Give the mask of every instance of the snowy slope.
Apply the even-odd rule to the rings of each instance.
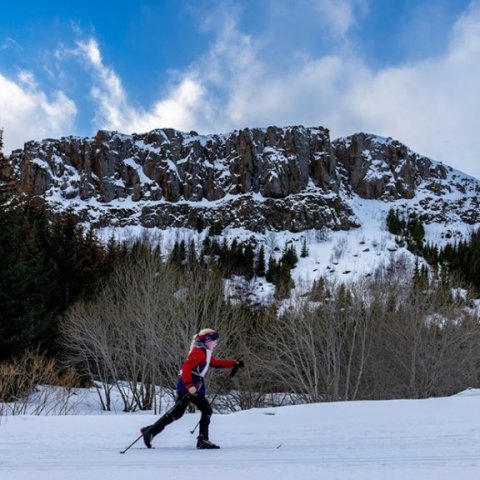
[[[211,437],[223,447],[216,451],[199,451],[194,448],[194,439],[189,432],[198,420],[197,414],[189,414],[172,425],[154,440],[154,449],[148,450],[139,443],[124,455],[118,453],[137,436],[139,427],[154,421],[155,416],[138,414],[68,416],[20,416],[3,418],[0,427],[0,479],[5,480],[130,480],[134,478],[152,478],[171,479],[199,477],[214,480],[276,480],[300,478],[316,479],[401,480],[433,479],[438,480],[475,480],[480,478],[480,390],[471,390],[453,397],[421,400],[369,401],[330,403],[248,410],[227,415],[213,415]]]
[[[360,227],[345,231],[312,230],[296,233],[285,231],[268,231],[262,234],[242,229],[225,228],[218,240],[222,242],[225,237],[230,243],[234,238],[239,242],[253,240],[257,246],[257,252],[261,245],[264,246],[267,260],[272,255],[279,258],[286,244],[294,244],[299,257],[305,239],[309,254],[307,258],[300,258],[297,266],[291,273],[299,290],[306,288],[314,281],[322,277],[338,282],[362,280],[380,270],[384,271],[401,258],[413,267],[416,257],[404,247],[396,245],[395,236],[389,233],[386,227],[386,218],[390,209],[411,209],[422,215],[422,200],[429,192],[420,192],[415,198],[407,202],[403,200],[387,202],[379,200],[362,199],[356,196],[348,201]],[[192,239],[199,249],[207,233],[184,228],[172,228],[164,230],[137,226],[103,228],[96,231],[98,236],[106,242],[113,236],[119,241],[133,240],[141,238],[149,238],[152,244],[160,244],[163,254],[168,255],[176,241],[185,241],[187,246]],[[480,228],[480,224],[468,225],[451,214],[448,223],[442,222],[425,224],[425,241],[440,246],[464,239],[468,239],[473,231]],[[260,281],[253,281],[250,288],[270,299],[274,289],[261,278]],[[450,196],[444,197],[444,201],[455,201],[456,192]]]

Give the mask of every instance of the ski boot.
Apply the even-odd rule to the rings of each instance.
[[[217,445],[211,442],[206,438],[202,435],[197,436],[197,441],[196,448],[199,449],[218,449],[221,448]]]
[[[144,427],[140,429],[140,431],[142,434],[144,443],[147,448],[151,448],[152,447],[151,442],[153,438],[153,436],[151,432],[149,427]]]

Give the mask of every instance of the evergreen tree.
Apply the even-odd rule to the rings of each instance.
[[[187,258],[187,252],[185,240],[182,240],[180,243],[178,251],[180,263],[183,266]]]
[[[266,273],[265,262],[265,253],[264,248],[262,245],[261,247],[258,254],[255,266],[255,275],[258,277],[264,277]]]
[[[277,262],[274,257],[272,254],[269,259],[267,272],[265,277],[267,282],[274,283],[277,275],[277,271],[278,267]]]
[[[323,301],[326,295],[325,280],[322,276],[318,280],[314,280],[312,286],[312,288],[310,294],[310,300],[320,302],[318,301]]]
[[[409,220],[407,225],[407,229],[409,240],[409,248],[411,251],[420,253],[423,247],[425,232],[421,219],[414,213],[409,215]]]
[[[217,239],[213,239],[211,242],[210,254],[213,256],[219,256],[221,252],[221,247]]]
[[[280,265],[277,271],[277,277],[275,283],[276,288],[275,291],[275,298],[280,300],[288,297],[290,291],[295,285],[290,272],[290,268],[285,263]]]
[[[255,270],[254,263],[254,254],[253,247],[249,244],[247,244],[244,249],[243,256],[244,256],[243,271],[244,274],[247,280],[250,280],[254,275]]]
[[[203,241],[202,244],[202,248],[201,253],[202,257],[211,255],[210,254],[211,240],[211,238],[207,235]]]
[[[179,268],[182,266],[182,261],[180,253],[180,246],[176,240],[168,258],[167,263],[170,267]]]
[[[291,246],[286,246],[284,250],[283,254],[280,260],[281,264],[286,266],[289,269],[295,268],[298,262],[298,257],[295,249],[292,244]]]
[[[219,236],[222,234],[223,228],[221,222],[216,222],[212,224],[209,230],[209,236]]]
[[[197,254],[196,252],[195,241],[192,239],[189,244],[188,254],[188,258],[187,262],[190,268],[195,268],[198,264]]]
[[[404,223],[401,219],[398,210],[390,209],[387,216],[386,222],[388,231],[394,235],[403,235]]]
[[[0,197],[0,265],[0,358],[5,359],[22,352],[27,348],[46,343],[46,337],[54,318],[48,304],[48,294],[51,290],[52,276],[47,266],[46,258],[37,239],[32,235],[28,235],[28,220],[21,208],[4,208],[6,198],[3,192]]]
[[[77,218],[72,214],[67,214],[51,219],[51,213],[34,201],[13,205],[9,194],[0,188],[0,358],[8,358],[21,353],[28,348],[39,348],[53,355],[57,352],[56,340],[58,333],[58,320],[72,303],[93,293],[99,282],[111,271],[114,264],[127,255],[125,247],[116,246],[112,238],[106,247],[95,238],[93,230],[84,231]],[[131,250],[146,248],[138,243]]]
[[[443,270],[453,273],[459,274],[464,280],[474,287],[480,292],[480,229],[473,233],[468,241],[462,241],[457,243],[445,245],[438,253],[438,263],[442,266]]]
[[[232,265],[231,254],[226,238],[224,238],[220,249],[218,265],[226,278],[230,278],[232,271]]]
[[[301,253],[301,257],[304,258],[308,257],[309,253],[308,247],[307,244],[306,238],[304,238]]]
[[[59,312],[64,312],[71,303],[78,298],[93,293],[94,286],[103,274],[103,263],[105,256],[105,249],[95,238],[92,231],[85,232],[75,215],[67,214],[56,218],[52,224],[47,250],[50,265],[55,274],[56,280],[54,300]]]
[[[196,220],[196,224],[195,228],[197,232],[201,233],[205,227],[205,224],[203,219],[200,215]]]

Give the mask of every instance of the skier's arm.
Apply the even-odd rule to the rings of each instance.
[[[212,356],[210,362],[210,366],[217,368],[233,368],[236,364],[237,366],[237,360],[227,359],[220,359]]]

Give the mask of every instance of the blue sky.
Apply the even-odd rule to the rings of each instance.
[[[206,133],[225,132],[240,128],[290,125],[327,126],[333,138],[363,131],[397,138],[419,152],[480,177],[476,140],[480,115],[480,0],[188,0],[168,1],[92,0],[18,1],[4,3],[0,20],[0,126],[4,127],[5,152],[21,147],[26,140],[69,135],[93,135],[100,127],[129,133],[169,127]]]

